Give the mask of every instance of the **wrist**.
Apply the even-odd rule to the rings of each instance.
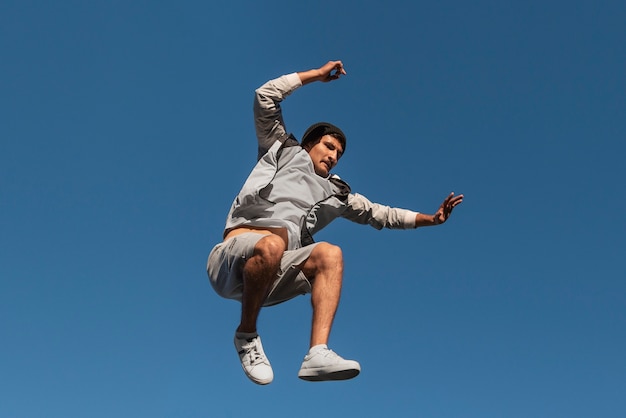
[[[433,215],[418,213],[415,218],[415,228],[437,225],[441,222],[438,222],[437,215]]]

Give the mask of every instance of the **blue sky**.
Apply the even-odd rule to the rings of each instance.
[[[626,4],[616,1],[339,2],[335,3],[158,1],[58,2],[4,0],[0,5],[0,259],[0,417],[238,417],[250,412],[257,416],[563,417],[623,417],[626,411],[626,304],[624,162],[626,131]],[[342,127],[348,137],[347,151],[336,171],[357,191],[377,202],[432,213],[450,190],[466,196],[446,225],[413,231],[380,231],[338,220],[316,237],[342,246],[346,265],[343,297],[331,339],[331,348],[362,363],[363,374],[349,382],[311,383],[298,380],[297,372],[308,345],[310,312],[308,296],[262,311],[259,327],[277,378],[263,388],[248,382],[241,369],[231,341],[240,306],[213,293],[205,273],[206,256],[220,237],[228,207],[255,161],[256,148],[251,110],[253,90],[271,77],[319,66],[331,59],[342,59],[349,75],[335,83],[305,86],[283,104],[288,129],[299,137],[311,122],[326,119]]]

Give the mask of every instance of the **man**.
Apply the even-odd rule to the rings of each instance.
[[[262,307],[277,304],[302,294],[311,293],[312,321],[309,352],[305,356],[298,375],[302,379],[311,381],[351,379],[360,373],[359,362],[344,359],[328,348],[327,343],[340,297],[343,271],[343,261],[340,247],[324,242],[314,243],[312,236],[338,216],[379,229],[384,227],[403,229],[442,224],[448,219],[454,207],[462,202],[463,196],[450,193],[433,216],[373,203],[361,195],[352,193],[350,187],[338,177],[330,174],[346,149],[346,137],[339,127],[323,122],[312,125],[305,133],[300,144],[285,128],[280,103],[297,88],[315,81],[328,82],[339,79],[346,72],[341,61],[331,61],[317,69],[289,74],[267,82],[256,91],[254,106],[255,125],[258,142],[258,161],[232,205],[227,218],[223,241],[214,247],[208,259],[207,269],[212,286],[220,296],[241,301],[241,322],[236,330],[234,341],[244,372],[256,384],[269,384],[273,379],[273,372],[256,329],[258,315]]]

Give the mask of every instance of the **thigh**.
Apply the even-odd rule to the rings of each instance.
[[[211,285],[220,296],[230,299],[241,300],[243,284],[243,269],[246,262],[254,253],[255,244],[266,235],[254,233],[244,233],[228,239],[223,242],[216,245],[210,253],[207,263],[207,271]]]
[[[268,306],[277,304],[293,298],[297,296],[306,294],[311,292],[311,284],[302,270],[303,265],[306,263],[314,249],[320,244],[315,243],[295,250],[289,250],[285,251],[281,260],[281,265],[276,279],[263,306]]]

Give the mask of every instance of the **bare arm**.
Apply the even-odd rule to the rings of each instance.
[[[301,72],[297,72],[303,85],[305,85],[316,81],[327,82],[339,79],[340,76],[347,74],[341,61],[330,61],[319,68]]]

